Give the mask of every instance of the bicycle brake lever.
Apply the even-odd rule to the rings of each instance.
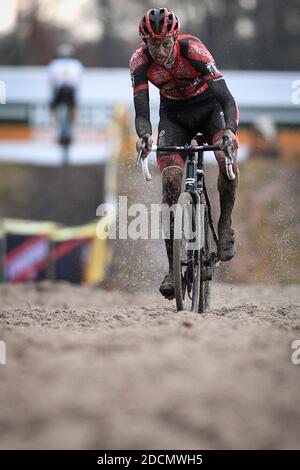
[[[144,178],[146,181],[150,181],[152,178],[149,171],[147,158],[142,159],[143,150],[145,149],[146,144],[145,140],[142,144],[142,148],[138,151],[136,161],[136,165],[137,167],[140,163],[141,161],[142,165],[142,171]]]
[[[142,142],[142,146],[140,150],[138,151],[136,161],[136,165],[137,167],[142,159],[142,155],[145,148],[147,144],[147,138],[143,137]]]
[[[144,148],[141,148],[137,153],[136,161],[136,165],[137,167],[140,163],[142,156],[142,155]]]

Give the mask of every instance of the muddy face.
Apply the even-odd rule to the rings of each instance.
[[[147,41],[147,43],[150,54],[154,61],[160,65],[166,65],[174,60],[175,52],[175,40],[174,36],[168,36],[161,40],[154,39],[150,38]]]

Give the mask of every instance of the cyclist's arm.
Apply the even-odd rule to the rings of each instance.
[[[226,128],[231,130],[234,133],[236,133],[239,115],[237,105],[226,84],[221,72],[217,68],[213,57],[201,41],[197,38],[192,38],[185,47],[187,56],[195,70],[201,73],[202,76],[208,85],[210,90],[215,96],[223,110]]]
[[[48,82],[51,87],[53,87],[54,83],[55,73],[55,61],[51,61],[47,68],[47,76]]]
[[[212,79],[207,82],[211,91],[215,96],[217,100],[221,106],[224,113],[224,117],[226,126],[226,129],[230,129],[234,133],[236,133],[238,125],[238,109],[235,101],[228,88],[224,79],[217,79],[216,80]]]
[[[81,83],[83,78],[84,71],[84,67],[82,63],[77,59],[76,58],[77,72],[77,79],[76,84],[78,87]]]
[[[130,71],[134,98],[135,116],[135,125],[138,136],[141,137],[146,134],[152,135],[152,128],[150,120],[149,94],[147,73],[148,67],[148,62],[147,58],[143,52],[142,48],[139,48],[133,55],[130,62]]]
[[[152,135],[152,128],[150,120],[149,98],[149,94],[148,90],[143,90],[138,93],[134,95],[134,99],[135,113],[136,114],[135,121],[135,125],[136,131],[138,136],[141,137],[146,134]]]

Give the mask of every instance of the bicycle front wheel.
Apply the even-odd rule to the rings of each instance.
[[[211,257],[210,248],[210,237],[209,222],[207,206],[205,204],[204,221],[204,242],[203,247],[201,251],[200,258],[201,273],[200,280],[199,300],[198,307],[198,312],[201,313],[205,312],[209,308],[210,302],[210,281],[212,273],[211,272],[212,269],[210,255]]]
[[[198,239],[197,235],[199,227],[197,221],[196,207],[191,194],[187,192],[182,192],[177,203],[175,215],[174,226],[173,258],[174,260],[174,282],[176,303],[177,311],[187,310],[195,312],[199,312],[199,301],[201,298],[200,292],[201,286],[201,253],[198,244]]]

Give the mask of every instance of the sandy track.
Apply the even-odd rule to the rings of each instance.
[[[0,365],[0,448],[200,448],[300,448],[300,367],[291,363],[292,342],[300,337],[300,295],[298,286],[276,287],[217,285],[213,292],[214,301],[210,312],[202,316],[185,312],[177,315],[173,303],[166,302],[154,293],[136,295],[61,284],[43,283],[39,285],[0,285],[1,304],[0,313],[0,340],[6,341],[7,365]]]

